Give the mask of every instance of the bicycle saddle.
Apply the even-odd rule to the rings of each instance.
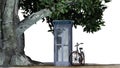
[[[79,48],[81,50],[84,48]]]

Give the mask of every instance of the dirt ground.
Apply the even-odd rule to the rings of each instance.
[[[18,67],[20,66],[16,67],[0,67],[1,68],[120,68],[120,65],[118,64],[114,65],[91,65],[79,66],[72,66],[64,67],[52,66],[30,66]]]

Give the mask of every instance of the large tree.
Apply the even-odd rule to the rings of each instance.
[[[80,25],[82,26],[84,31],[89,32],[95,32],[99,30],[100,30],[101,26],[105,25],[104,24],[104,22],[102,18],[103,12],[106,8],[105,3],[109,2],[109,0],[0,0],[0,65],[6,65],[4,66],[13,65],[30,65],[34,64],[32,60],[24,54],[24,31],[29,28],[29,27],[35,23],[40,19],[42,19],[46,18],[49,25],[52,30],[53,24],[52,26],[52,21],[55,19],[67,19],[74,20],[74,26]],[[21,8],[24,10],[23,14],[25,18],[24,20],[20,21],[18,16],[18,12],[19,8]]]

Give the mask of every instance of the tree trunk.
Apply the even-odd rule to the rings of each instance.
[[[0,27],[1,25],[0,30],[0,43],[1,41],[0,46],[1,49],[0,54],[0,65],[8,66],[11,65],[27,65],[31,64],[31,63],[27,57],[28,56],[26,56],[23,54],[20,53],[24,51],[21,50],[25,50],[21,47],[24,47],[24,44],[20,42],[23,42],[23,40],[22,36],[19,36],[19,38],[16,34],[16,27],[19,21],[17,14],[18,9],[14,7],[17,7],[15,6],[19,4],[15,3],[19,1],[17,0],[1,0],[0,3],[0,5],[2,5],[0,8],[2,8],[0,11],[0,21],[1,19],[0,23]]]
[[[19,0],[0,0],[0,65],[6,66],[17,65],[33,65],[35,62],[35,64],[37,63],[27,56],[25,55],[24,50],[24,31],[32,25],[37,21],[42,18],[50,15],[52,13],[48,10],[44,9],[31,15],[27,18],[22,21],[19,20],[18,13],[18,4]],[[37,64],[39,64],[38,62]]]
[[[11,61],[12,56],[15,55],[15,50],[17,46],[16,37],[14,26],[13,24],[14,24],[13,18],[13,14],[14,10],[13,9],[15,1],[15,0],[10,1],[12,0],[7,0],[5,3],[5,7],[4,5],[5,9],[3,10],[2,19],[2,30],[3,36],[2,34],[3,38],[2,41],[3,39],[2,43],[3,41],[3,52],[5,56],[5,58],[3,62],[3,65],[9,65]]]
[[[1,53],[2,45],[2,33],[1,28],[2,30],[1,25],[2,18],[1,20],[2,17],[1,16],[2,12],[1,14],[2,10],[3,9],[0,9],[0,51]],[[2,3],[3,5],[2,0],[0,0],[0,8],[3,8],[2,7]]]

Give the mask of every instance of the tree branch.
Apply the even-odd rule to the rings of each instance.
[[[16,30],[16,34],[19,36],[23,34],[21,33],[24,33],[24,31],[34,24],[39,20],[47,16],[50,16],[51,15],[51,11],[47,9],[42,9],[44,10],[41,10],[37,12],[32,14],[23,20],[21,21]]]

